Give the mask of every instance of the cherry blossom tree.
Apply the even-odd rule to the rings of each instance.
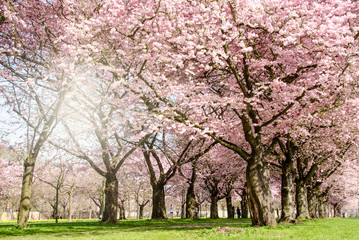
[[[75,68],[71,61],[68,65],[60,50],[62,44],[56,40],[62,32],[62,28],[59,24],[60,9],[64,10],[58,1],[49,2],[39,1],[4,1],[0,8],[1,18],[0,27],[1,31],[0,38],[1,45],[0,60],[0,66],[2,85],[2,93],[18,118],[22,120],[25,124],[27,155],[24,162],[24,169],[19,212],[18,224],[26,227],[29,215],[32,182],[36,160],[42,147],[52,132],[58,121],[57,116],[64,99],[69,79],[68,69]]]
[[[165,218],[164,185],[174,174],[192,144],[191,140],[181,144],[183,134],[196,132],[196,140],[208,137],[232,151],[242,159],[236,162],[243,167],[242,161],[246,161],[246,182],[249,207],[253,225],[275,226],[270,170],[273,150],[280,151],[283,187],[289,187],[282,197],[285,221],[293,220],[293,173],[295,168],[297,174],[296,189],[298,218],[308,218],[306,188],[310,182],[318,179],[320,166],[330,160],[336,162],[338,150],[343,146],[322,140],[313,140],[322,129],[346,142],[350,136],[344,129],[339,135],[331,126],[344,123],[334,118],[349,109],[332,110],[347,102],[358,102],[352,92],[357,83],[358,48],[357,43],[359,31],[357,17],[358,1],[345,0],[311,1],[246,0],[186,1],[129,0],[123,1],[68,0],[64,1],[8,1],[1,7],[0,28],[4,29],[0,40],[7,47],[0,52],[2,76],[16,91],[7,95],[8,102],[14,104],[15,110],[33,131],[33,139],[26,166],[33,167],[38,152],[56,124],[56,117],[63,102],[69,71],[77,74],[75,90],[67,106],[73,111],[81,110],[77,118],[82,120],[94,135],[79,140],[76,132],[81,132],[69,118],[63,122],[63,129],[75,147],[71,149],[60,146],[68,152],[87,161],[100,175],[106,177],[106,208],[103,221],[116,221],[118,186],[116,174],[125,160],[140,144],[151,176],[151,184],[154,189],[153,204],[162,204],[152,212],[154,218]],[[167,127],[171,129],[171,144],[165,144],[165,138],[153,135],[150,140],[147,134],[162,131]],[[93,148],[92,143],[100,144],[98,153],[83,150]],[[20,213],[19,224],[26,225],[27,218]],[[18,93],[27,93],[27,98],[18,98]],[[41,114],[41,119],[30,114],[34,111]],[[12,78],[22,83],[19,89]],[[29,100],[32,104],[23,104],[20,100]],[[158,173],[154,168],[154,161],[159,168]],[[332,115],[322,117],[328,110]],[[169,146],[176,150],[169,154]],[[34,10],[37,14],[25,14]],[[31,176],[31,170],[23,176]],[[229,164],[228,158],[222,164]]]

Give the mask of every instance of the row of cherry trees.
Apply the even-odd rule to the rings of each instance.
[[[152,206],[152,218],[166,218],[166,202],[168,211],[169,203],[176,206],[177,214],[181,213],[181,217],[194,218],[202,208],[204,202],[210,202],[210,218],[218,218],[218,200],[225,199],[228,217],[233,217],[232,206],[233,196],[237,207],[241,207],[242,217],[247,217],[247,198],[245,185],[245,164],[241,164],[234,154],[222,147],[212,147],[210,154],[181,165],[178,172],[169,179],[164,187],[162,196],[158,196],[158,188],[151,189],[151,183],[153,177],[150,172],[146,170],[146,163],[141,159],[132,159],[128,161],[117,175],[119,183],[117,204],[120,218],[126,218],[126,214],[131,217],[131,206],[137,208],[139,218],[143,218],[145,210],[147,215],[149,205]],[[71,219],[81,210],[87,212],[86,217],[94,217],[103,216],[105,204],[105,180],[86,164],[66,160],[66,155],[57,153],[57,157],[50,161],[40,160],[33,181],[35,183],[30,207],[31,211],[37,211],[41,213],[42,217],[55,218],[60,216]],[[325,171],[314,171],[309,183],[304,187],[308,195],[301,198],[301,202],[296,202],[304,205],[297,209],[297,216],[290,210],[295,208],[294,195],[290,196],[288,192],[291,186],[284,184],[286,176],[280,173],[278,165],[274,165],[272,182],[276,205],[278,207],[278,200],[282,200],[281,215],[278,211],[281,221],[292,221],[296,218],[316,218],[329,216],[329,204],[335,209],[337,216],[341,213],[340,207],[352,200],[357,196],[357,177],[358,169],[347,169],[354,164],[344,163],[340,170],[334,173],[338,166],[334,166]],[[1,187],[1,201],[5,204],[7,209],[14,211],[18,207],[20,195],[21,167],[21,161],[15,161],[22,156],[13,152],[9,157],[9,150],[3,149],[2,160],[2,176],[6,176]],[[346,179],[346,185],[331,182]],[[301,174],[292,173],[298,183]],[[151,195],[157,200],[161,204],[152,203]],[[344,172],[348,172],[353,176],[348,176]],[[344,186],[346,189],[337,189]],[[328,180],[330,174],[334,175]],[[320,175],[320,180],[315,175]],[[237,205],[240,198],[241,204]],[[160,176],[160,172],[154,171]],[[278,194],[282,193],[282,199]],[[301,193],[297,192],[297,197]],[[60,155],[62,160],[58,159]]]
[[[23,146],[26,150],[18,224],[27,226],[33,177],[36,160],[44,144],[49,144],[87,163],[100,175],[105,178],[105,205],[103,221],[116,222],[119,184],[118,177],[125,162],[144,158],[152,187],[152,218],[165,218],[165,188],[178,172],[188,183],[186,216],[193,218],[196,174],[201,171],[206,175],[203,182],[210,191],[211,202],[216,202],[221,192],[231,206],[230,193],[238,182],[246,185],[249,207],[253,225],[276,226],[272,196],[271,173],[281,178],[283,221],[294,221],[294,217],[305,218],[315,214],[318,204],[326,201],[331,188],[330,181],[342,166],[349,161],[354,164],[348,152],[356,153],[358,112],[357,87],[358,34],[357,15],[358,3],[354,1],[244,1],[240,0],[198,1],[135,1],[94,0],[72,1],[30,1],[8,0],[0,8],[1,91],[11,109],[25,124]],[[216,211],[213,203],[213,218]]]

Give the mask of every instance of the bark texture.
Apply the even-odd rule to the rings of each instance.
[[[102,222],[110,222],[115,223],[117,222],[118,202],[118,181],[115,174],[107,174],[106,178],[105,193],[105,207]]]
[[[192,183],[191,181],[190,185],[187,190],[186,199],[186,218],[190,218],[192,219],[196,217],[196,202],[194,188],[194,182]]]
[[[152,214],[151,218],[154,219],[167,219],[166,212],[165,198],[164,185],[160,184],[152,184],[153,193],[152,204]]]
[[[310,192],[312,193],[308,194],[308,209],[310,218],[315,219],[319,218],[318,200],[318,199],[314,192]]]
[[[213,219],[217,219],[219,218],[218,213],[218,196],[216,195],[211,195],[210,213],[210,218]]]
[[[32,184],[33,176],[35,165],[35,161],[36,159],[31,155],[30,155],[25,159],[24,166],[24,170],[22,182],[21,194],[19,211],[18,220],[18,224],[25,227],[26,229],[27,225],[29,216],[30,208],[30,204],[32,188]]]
[[[252,157],[248,163],[246,173],[249,205],[252,223],[253,225],[260,226],[275,226],[276,223],[273,205],[272,196],[270,185],[270,178],[269,167],[264,164],[263,157],[261,154],[253,154]]]
[[[248,195],[246,189],[243,189],[241,197],[242,198],[241,205],[241,216],[242,218],[246,218],[250,217],[248,215]]]
[[[279,222],[283,222],[294,223],[295,221],[295,178],[294,161],[295,147],[291,140],[288,140],[284,145],[280,140],[279,142],[281,149],[284,154],[285,158],[281,164],[282,173],[281,178],[281,202],[282,210]]]
[[[299,183],[296,187],[296,194],[297,212],[297,219],[310,219],[310,217],[308,209],[307,190],[304,184]]]

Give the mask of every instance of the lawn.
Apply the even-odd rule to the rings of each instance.
[[[325,240],[359,239],[359,219],[347,218],[334,218],[327,219],[304,221],[299,224],[286,224],[275,227],[250,227],[250,219],[220,219],[216,220],[206,219],[198,219],[194,220],[184,219],[174,219],[163,221],[135,220],[123,220],[116,224],[106,224],[95,221],[78,221],[70,223],[63,221],[57,224],[53,222],[36,222],[30,223],[28,229],[16,229],[14,223],[4,223],[0,224],[0,239],[65,239],[87,240],[96,239],[135,239],[156,240],[169,239],[173,240],[182,239],[227,239],[231,240],[274,239],[327,239]]]

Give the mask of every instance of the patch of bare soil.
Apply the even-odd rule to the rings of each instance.
[[[244,233],[244,230],[243,230],[239,228],[222,227],[218,227],[216,233],[219,234],[223,234],[228,233],[233,231],[237,232]]]

